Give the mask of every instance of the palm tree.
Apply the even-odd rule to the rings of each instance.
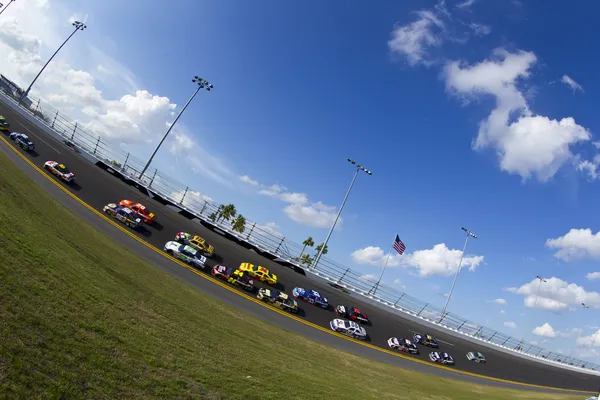
[[[236,216],[237,212],[236,208],[233,204],[229,204],[225,206],[224,205],[222,212],[222,217],[226,220],[228,221],[232,218]]]
[[[304,254],[300,260],[302,264],[306,265],[310,265],[312,262],[313,261],[312,256],[311,258],[309,254]]]
[[[303,247],[299,257],[299,259],[302,259],[302,257],[307,246],[309,247],[313,247],[314,246],[314,242],[313,238],[309,236],[308,238],[304,240],[303,245]]]
[[[240,215],[238,215],[233,221],[232,225],[232,229],[240,233],[243,233],[245,229],[246,220],[244,216]]]
[[[216,212],[216,221],[219,222],[223,216],[224,205],[219,205],[218,210]]]
[[[324,255],[328,253],[328,246],[323,243],[317,246],[316,246],[315,250],[317,251],[317,255],[321,250],[323,248],[322,255]],[[324,246],[324,248],[322,247]]]
[[[212,221],[213,221],[214,223],[217,218],[217,212],[214,212],[210,214],[208,218]]]

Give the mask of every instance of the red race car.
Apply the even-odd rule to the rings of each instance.
[[[140,203],[135,203],[131,200],[121,200],[118,204],[121,206],[126,207],[134,211],[135,214],[143,220],[146,224],[152,224],[155,220],[155,214],[149,211],[147,207]]]
[[[221,265],[216,265],[211,272],[212,275],[220,279],[241,287],[245,290],[250,291],[254,291],[254,281],[243,271]]]
[[[336,314],[344,318],[348,318],[349,320],[354,321],[365,324],[369,324],[369,320],[366,313],[361,312],[361,310],[355,307],[350,307],[342,305],[338,305],[335,309]]]

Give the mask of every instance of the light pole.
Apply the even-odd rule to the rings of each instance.
[[[341,205],[328,234],[322,246],[321,247],[313,264],[313,269],[316,269],[322,255],[323,251],[326,247],[332,233],[340,216],[344,206],[347,200],[352,189],[356,179],[360,171],[362,171],[369,175],[372,175],[372,171],[369,170],[349,158],[346,160],[356,167],[356,170],[349,188]]]
[[[213,90],[213,85],[207,81],[197,76],[196,75],[192,81],[198,86],[192,95],[177,116],[164,135],[152,154],[141,172],[138,179],[141,179],[145,171],[146,171],[160,147],[169,134],[176,123],[188,106],[200,90],[204,88],[208,91]]]
[[[477,240],[477,236],[469,230],[463,227],[460,228],[466,233],[466,237],[460,261],[454,278],[453,283],[445,304],[441,313],[440,318],[438,322],[439,323],[444,319],[446,310],[449,303],[461,268],[465,253],[469,237],[472,237]]]
[[[4,4],[0,3],[0,15],[15,1],[17,0],[9,0],[8,4],[3,8],[2,9],[3,5]]]
[[[36,81],[45,69],[56,55],[69,40],[78,30],[84,31],[87,27],[83,22],[75,21],[71,24],[76,28],[74,30],[60,46],[45,64],[38,73],[24,93],[20,97],[19,103],[26,97],[27,97],[32,87]]]
[[[524,336],[521,342],[521,348],[524,344],[528,333],[528,329],[530,328],[537,303],[539,297],[539,293],[541,288],[541,284],[546,282],[548,281],[539,275],[535,278],[539,280],[538,288],[536,294],[532,311],[530,315],[530,318],[526,326],[526,330],[525,331]]]

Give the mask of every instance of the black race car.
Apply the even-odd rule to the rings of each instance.
[[[344,318],[364,324],[369,324],[370,322],[366,313],[363,312],[359,309],[355,307],[349,307],[342,305],[338,305],[335,309],[336,314]]]

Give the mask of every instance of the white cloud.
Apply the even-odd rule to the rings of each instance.
[[[465,99],[476,98],[483,95],[491,95],[496,99],[496,105],[486,120],[481,121],[477,137],[473,145],[476,150],[493,147],[498,155],[501,169],[511,174],[517,174],[525,180],[535,175],[539,181],[545,182],[554,176],[560,167],[572,158],[571,145],[588,140],[592,137],[589,131],[575,122],[570,116],[559,121],[543,116],[532,114],[524,96],[517,86],[518,82],[529,77],[531,68],[538,60],[532,52],[518,51],[511,53],[503,49],[496,49],[493,53],[492,57],[474,65],[468,65],[458,62],[448,63],[444,70],[447,90]]]
[[[401,256],[396,254],[390,257],[388,264],[389,267],[415,268],[418,272],[420,276],[425,277],[435,275],[449,276],[455,273],[462,254],[462,250],[448,249],[444,243],[435,245],[432,249],[418,250]],[[356,264],[365,264],[377,266],[383,266],[385,262],[385,256],[384,252],[380,247],[369,246],[355,251],[350,254]],[[477,256],[465,255],[463,261],[462,268],[467,268],[473,272],[484,260],[484,256]]]
[[[580,336],[576,341],[576,343],[582,345],[586,347],[600,347],[600,330],[598,330],[592,334],[588,336]]]
[[[600,293],[596,292],[588,292],[582,287],[576,284],[566,282],[553,276],[540,285],[538,279],[534,279],[518,288],[508,288],[507,291],[524,296],[524,303],[526,307],[534,307],[551,311],[558,312],[569,310],[574,310],[583,303],[593,308],[600,309]],[[536,298],[539,289],[539,296],[536,304]]]
[[[427,10],[416,11],[417,19],[408,25],[400,26],[396,26],[392,32],[392,37],[388,42],[388,47],[391,52],[406,57],[408,64],[413,66],[419,63],[423,63],[428,64],[427,57],[427,49],[441,45],[442,39],[440,34],[444,29],[444,24],[435,12]]]
[[[491,33],[491,27],[487,25],[486,25],[473,22],[467,25],[472,30],[475,35],[480,36],[485,36]]]
[[[569,76],[565,74],[566,75],[562,75],[561,82],[570,88],[575,92],[578,90],[583,92],[584,91],[581,85],[579,84]]]
[[[517,326],[515,322],[509,321],[508,322],[504,322],[504,326],[512,329],[517,329]]]
[[[541,326],[536,327],[533,331],[532,331],[534,335],[546,337],[553,338],[557,336],[557,333],[552,326],[548,323],[545,323]]]
[[[588,280],[596,280],[600,279],[600,272],[592,272],[585,275]]]
[[[566,234],[564,236],[553,239],[547,239],[545,246],[551,248],[559,250],[554,255],[555,257],[565,261],[571,261],[589,258],[590,259],[600,260],[600,232],[593,234],[590,228],[586,229],[572,229]]]
[[[259,229],[266,232],[267,233],[281,238],[285,235],[279,232],[280,227],[275,223],[273,222],[268,222],[264,224],[257,224],[255,229]]]
[[[400,287],[400,288],[405,289],[406,287],[399,278],[393,281],[393,284]]]
[[[475,2],[475,0],[467,0],[463,2],[456,5],[457,9],[458,8],[466,9],[472,6]]]
[[[500,310],[500,314],[504,314],[507,312],[504,310]]]
[[[300,204],[291,204],[285,207],[284,210],[285,214],[292,220],[301,224],[317,228],[330,228],[336,216],[336,207],[326,205],[319,201],[317,202],[306,205]],[[343,218],[339,217],[335,230],[341,230],[343,225]]]
[[[196,143],[189,135],[181,133],[175,133],[171,137],[171,146],[170,151],[175,154],[185,152],[193,149],[196,145]]]
[[[596,162],[592,162],[587,160],[584,160],[577,163],[576,168],[577,170],[582,172],[587,173],[588,178],[593,181],[598,179],[599,178],[598,169],[598,165]]]
[[[507,301],[506,300],[501,298],[498,298],[494,300],[494,303],[501,305],[503,305],[507,304]]]
[[[239,180],[245,183],[249,184],[253,186],[258,186],[259,184],[259,182],[255,180],[254,180],[247,175],[244,175],[239,177]]]

